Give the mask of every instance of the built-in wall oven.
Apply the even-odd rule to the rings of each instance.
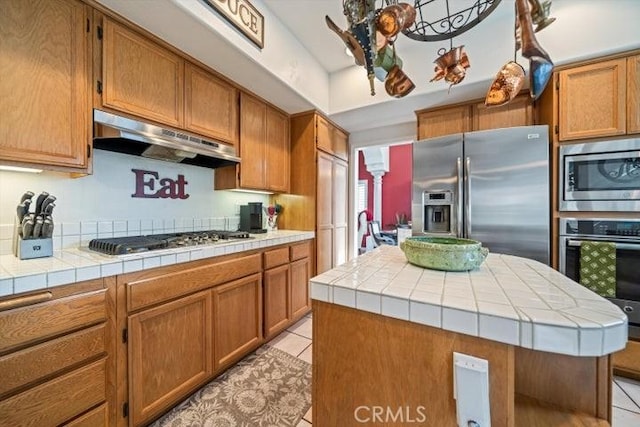
[[[559,211],[640,211],[640,138],[562,145],[559,154],[560,168]]]
[[[616,288],[615,297],[608,299],[619,307],[627,314],[629,321],[629,338],[640,341],[640,219],[594,219],[560,218],[559,262],[561,272],[575,281],[580,282],[580,247],[584,241],[603,241],[616,243]]]

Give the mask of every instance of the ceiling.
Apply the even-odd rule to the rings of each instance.
[[[265,49],[257,49],[220,17],[203,7],[204,0],[96,0],[289,113],[294,113],[315,108],[324,112],[353,135],[361,132],[369,138],[377,127],[388,127],[403,124],[415,130],[415,110],[482,98],[498,69],[513,56],[514,0],[503,0],[491,15],[475,27],[455,39],[455,45],[464,45],[470,57],[471,66],[464,81],[450,89],[444,81],[430,82],[438,49],[449,46],[448,42],[418,42],[401,35],[396,42],[398,54],[404,62],[403,69],[416,85],[416,89],[405,98],[396,99],[386,95],[383,82],[376,82],[377,95],[370,96],[365,68],[355,66],[353,60],[345,54],[344,44],[325,24],[325,14],[344,30],[348,25],[342,11],[342,0],[249,0],[265,17]],[[640,12],[640,3],[636,0],[553,0],[551,15],[558,19],[555,23],[538,34],[538,39],[558,65],[569,62],[640,47],[640,29],[635,18]],[[448,0],[451,7],[472,3],[477,0]],[[525,65],[526,60],[519,57],[518,61]],[[375,0],[379,6],[383,0]]]

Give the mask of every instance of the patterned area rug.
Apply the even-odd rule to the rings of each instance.
[[[249,427],[262,426],[295,427],[302,418],[311,405],[311,365],[276,348],[265,345],[205,386],[154,423],[152,427],[177,427],[181,426],[200,427]]]

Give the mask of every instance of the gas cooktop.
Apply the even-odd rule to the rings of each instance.
[[[246,232],[240,231],[206,230],[208,231],[185,232],[139,236],[133,236],[113,238],[94,239],[90,241],[88,249],[110,255],[122,255],[162,249],[167,249],[228,242],[232,241],[249,239],[253,238]]]

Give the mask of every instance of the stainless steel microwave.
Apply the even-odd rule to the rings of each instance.
[[[565,145],[561,146],[559,156],[560,168],[559,211],[640,211],[640,138],[607,141]]]

